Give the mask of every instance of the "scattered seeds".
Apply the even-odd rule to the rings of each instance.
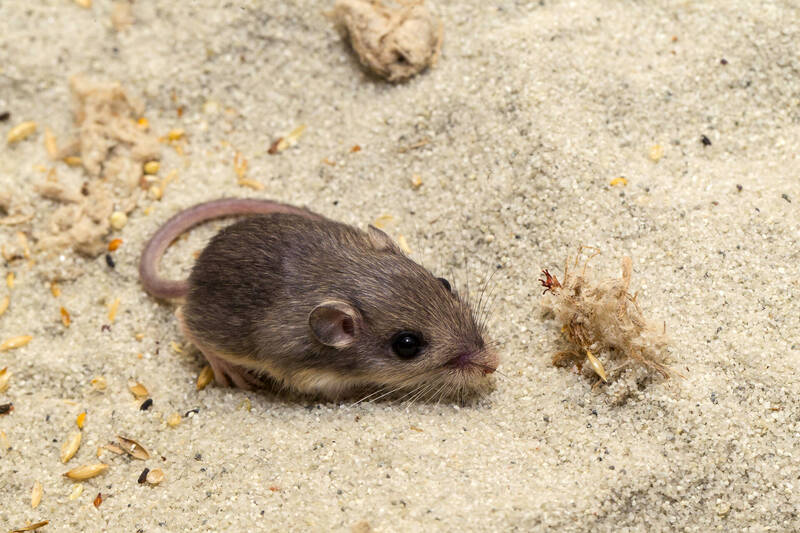
[[[2,368],[0,371],[0,393],[3,393],[7,391],[9,387],[9,383],[12,372],[8,371],[7,367]]]
[[[8,132],[7,139],[8,144],[12,144],[20,141],[26,138],[35,132],[37,128],[37,123],[33,121],[27,121],[21,123],[14,127]]]
[[[57,143],[56,138],[52,130],[46,126],[44,134],[44,144],[49,157],[52,159],[56,159],[58,154]]]
[[[149,472],[149,468],[144,468],[140,475],[139,476],[137,481],[139,484],[143,484],[146,480],[147,476]]]
[[[68,499],[73,501],[80,497],[83,491],[83,485],[79,484],[74,484],[71,492]]]
[[[355,145],[351,147],[350,152],[353,153],[361,151],[361,147],[359,145]]]
[[[142,411],[147,411],[151,406],[152,408],[153,402],[152,398],[148,398],[141,404],[139,409]]]
[[[76,424],[79,429],[83,429],[85,422],[87,414],[85,411],[79,414],[76,419]]]
[[[184,129],[177,128],[173,129],[168,132],[167,137],[170,141],[175,141],[180,139],[184,137],[185,133]]]
[[[81,158],[82,157],[74,156],[68,156],[63,158],[64,163],[68,165],[73,167],[82,166],[83,162]]]
[[[77,467],[65,473],[64,476],[74,480],[83,481],[95,477],[108,469],[108,465],[103,463],[97,463],[78,467]]]
[[[82,438],[82,433],[78,431],[69,434],[69,435],[62,445],[60,453],[60,459],[63,464],[67,463],[77,452],[80,446]]]
[[[626,186],[628,182],[627,178],[622,177],[618,177],[611,180],[610,183],[611,187],[618,186]]]
[[[107,387],[107,383],[106,379],[102,376],[98,376],[90,379],[90,384],[94,390],[100,392],[104,391]]]
[[[134,395],[136,399],[140,399],[148,397],[149,393],[145,386],[138,382],[129,382],[129,388],[130,392]]]
[[[174,341],[170,341],[169,345],[172,350],[176,353],[178,354],[182,354],[183,352],[181,345]]]
[[[119,443],[120,448],[127,454],[135,459],[142,460],[146,460],[150,458],[149,453],[137,442],[131,439],[123,437],[118,435]]]
[[[10,338],[4,341],[0,346],[0,352],[18,348],[24,346],[30,342],[33,337],[29,335],[23,335]]]
[[[648,154],[649,158],[654,162],[658,162],[663,156],[664,152],[663,146],[657,144],[650,147]]]
[[[412,252],[405,237],[402,235],[397,236],[397,241],[398,245],[403,252],[407,254],[411,254]]]
[[[0,431],[0,451],[6,452],[10,450],[11,449],[11,445],[9,440],[7,436],[4,431]]]
[[[264,190],[264,185],[254,180],[247,178],[241,178],[237,180],[238,185],[250,188],[256,190]]]
[[[108,316],[109,321],[113,323],[115,319],[120,303],[120,298],[116,298],[109,307],[109,311]]]
[[[6,282],[9,289],[13,289],[15,285],[15,276],[14,272],[9,272],[6,277]]]
[[[8,308],[10,304],[10,298],[7,294],[1,301],[0,299],[0,316],[1,316],[5,313]]]
[[[12,530],[10,533],[22,533],[36,530],[49,524],[49,520],[44,520],[24,527]]]
[[[385,214],[380,216],[373,221],[374,226],[380,229],[385,229],[388,225],[394,221],[394,216],[387,214]]]
[[[147,483],[154,486],[160,484],[164,480],[165,476],[161,469],[154,469],[146,474],[146,479]]]
[[[196,384],[196,388],[198,391],[202,390],[214,379],[214,375],[213,370],[210,365],[206,365],[202,370],[197,379]]]
[[[268,151],[269,154],[277,154],[296,144],[306,129],[306,125],[303,124],[292,130],[287,136],[278,138],[270,147]]]
[[[127,216],[124,212],[120,211],[116,211],[111,214],[109,221],[113,229],[117,230],[121,230],[125,226],[127,222]]]
[[[37,480],[32,487],[31,496],[31,508],[34,509],[39,505],[42,499],[43,493],[43,488],[42,484]]]
[[[56,298],[60,296],[61,292],[60,286],[59,286],[57,282],[53,281],[50,285],[50,289],[52,294]]]
[[[61,307],[60,308],[60,312],[62,324],[66,327],[69,327],[71,322],[71,318],[69,313],[63,306]]]
[[[119,238],[116,238],[109,242],[108,247],[108,251],[112,252],[117,250],[119,247],[123,242],[123,240]]]
[[[240,181],[243,178],[247,170],[248,163],[240,151],[236,151],[234,158],[234,170]]]
[[[148,194],[152,200],[159,200],[162,198],[163,194],[162,190],[160,186],[153,184],[148,190]]]
[[[423,185],[423,182],[421,176],[417,174],[414,174],[411,179],[411,185],[412,189],[417,190]]]
[[[144,164],[144,170],[145,174],[152,175],[157,174],[160,168],[160,161],[149,161]]]
[[[99,508],[103,501],[102,494],[100,493],[99,492],[93,501],[93,506],[94,504],[95,508]]]
[[[91,8],[92,4],[92,0],[74,0],[75,3],[81,7],[86,8],[86,9]]]
[[[182,419],[181,415],[177,412],[172,412],[167,419],[167,425],[172,428],[176,427],[181,423]]]

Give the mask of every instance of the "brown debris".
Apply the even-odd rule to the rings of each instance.
[[[24,527],[12,530],[10,533],[21,533],[25,532],[34,531],[49,524],[49,520],[44,520]]]
[[[574,260],[573,271],[569,271],[569,258],[565,265],[563,281],[559,280],[547,270],[543,270],[544,278],[539,280],[545,288],[542,303],[544,310],[553,313],[562,330],[567,347],[553,356],[553,365],[569,361],[574,362],[579,369],[589,369],[604,382],[611,382],[622,375],[623,371],[635,364],[669,378],[673,372],[664,364],[668,342],[665,332],[665,324],[648,321],[643,315],[635,295],[629,293],[633,262],[629,256],[622,259],[622,277],[598,281],[587,268],[589,260],[600,252],[596,253],[585,261],[582,270],[578,271],[578,256]]]
[[[361,63],[371,71],[391,82],[403,81],[417,74],[426,68],[435,65],[441,50],[443,35],[443,24],[424,5],[424,0],[394,3],[389,7],[379,1],[367,0],[337,0],[330,16],[344,35],[348,38]]]

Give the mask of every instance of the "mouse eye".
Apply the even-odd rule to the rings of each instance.
[[[444,287],[449,291],[453,291],[451,289],[451,286],[448,280],[444,278],[437,278],[439,282],[441,282]]]
[[[398,356],[404,359],[410,359],[416,357],[419,353],[421,349],[422,343],[419,336],[412,332],[399,332],[394,338],[392,342],[392,349]]]

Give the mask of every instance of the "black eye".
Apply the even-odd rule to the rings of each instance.
[[[444,287],[449,291],[451,291],[451,286],[448,280],[444,278],[437,278],[439,282],[441,282]]]
[[[410,332],[401,332],[395,336],[392,342],[392,349],[398,356],[404,359],[410,359],[415,357],[419,354],[421,347],[421,340],[417,334]]]

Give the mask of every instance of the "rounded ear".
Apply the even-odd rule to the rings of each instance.
[[[376,250],[387,251],[394,251],[402,253],[399,248],[389,235],[373,225],[368,225],[368,234],[369,238]]]
[[[343,348],[351,345],[354,341],[362,326],[362,320],[360,312],[352,306],[342,301],[332,300],[324,302],[313,309],[308,318],[310,328],[315,337],[323,344],[337,348]]]

